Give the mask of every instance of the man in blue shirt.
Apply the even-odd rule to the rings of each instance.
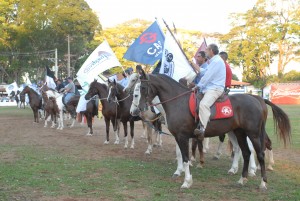
[[[205,73],[205,76],[202,77],[200,81],[195,88],[201,89],[200,90],[204,95],[203,99],[200,101],[199,108],[199,118],[200,120],[199,125],[194,131],[194,133],[199,140],[203,140],[206,127],[209,120],[210,114],[210,108],[219,97],[223,94],[225,85],[226,74],[226,70],[224,62],[220,56],[218,55],[219,51],[218,46],[214,44],[210,44],[206,50],[206,55],[210,58],[210,62]]]
[[[208,64],[207,64],[206,60],[207,61],[206,55],[204,51],[199,51],[197,55],[196,56],[195,61],[196,59],[196,63],[197,64],[191,63],[195,69],[199,72],[193,82],[196,84],[198,84],[201,79],[205,73],[207,69]]]

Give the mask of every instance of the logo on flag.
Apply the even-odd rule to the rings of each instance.
[[[11,94],[12,90],[13,91],[17,92],[18,88],[17,84],[18,83],[14,82],[13,83],[7,86],[6,89],[7,94]]]
[[[162,58],[162,65],[159,73],[167,75],[171,77],[175,80],[178,81],[182,78],[183,78],[187,79],[189,83],[190,82],[195,78],[196,74],[190,65],[185,56],[181,50],[179,46],[169,31],[167,31],[164,44],[164,54]]]
[[[145,64],[154,65],[157,60],[161,59],[162,55],[163,46],[164,40],[164,35],[156,21],[140,35],[128,49],[124,55],[123,58],[132,61]]]
[[[95,78],[99,78],[98,75],[106,70],[116,66],[121,66],[120,62],[119,61],[112,50],[107,42],[108,41],[104,41],[96,48],[84,63],[79,70],[76,75],[78,80],[81,85],[84,85],[84,82],[89,83],[91,83]]]

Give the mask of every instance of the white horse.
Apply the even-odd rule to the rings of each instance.
[[[158,116],[150,110],[146,111],[148,112],[144,112],[142,117],[141,118],[146,121],[147,137],[148,147],[145,153],[146,154],[151,154],[153,146],[152,133],[152,127],[154,128],[156,123],[157,124],[159,125],[155,129],[155,132],[156,134],[155,141],[154,145],[160,146],[161,148],[162,144],[162,137],[159,132],[159,128],[161,131],[161,123],[159,122],[158,121],[159,116]],[[138,96],[140,88],[140,82],[136,83],[133,94],[133,98],[132,103],[130,110],[131,115],[132,113],[132,111],[136,110],[136,107],[139,101],[139,96]]]
[[[159,118],[156,113],[155,113],[150,110],[144,112],[142,117],[141,118],[147,122],[143,122],[143,125],[144,131],[143,135],[145,135],[145,130],[146,134],[148,146],[146,151],[145,154],[151,154],[152,152],[153,146],[157,146],[161,147],[162,145],[162,136],[159,132],[159,127],[161,131],[161,122],[155,121]],[[139,98],[138,100],[139,95],[134,93],[139,93],[140,87],[139,89],[140,85],[139,75],[136,73],[132,73],[129,77],[129,79],[127,85],[124,89],[128,94],[133,88],[133,99],[132,104],[130,109],[130,113],[132,114],[139,100]],[[153,129],[151,128],[154,128],[156,134],[155,141],[153,144],[152,135]],[[161,113],[162,116],[164,114],[164,110],[160,105],[159,107],[159,111],[163,111]],[[146,130],[145,129],[146,126]]]

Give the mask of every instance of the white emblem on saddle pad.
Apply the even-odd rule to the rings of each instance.
[[[228,116],[232,114],[232,109],[230,107],[226,106],[222,107],[222,111],[221,109],[222,114],[225,114],[223,115]]]

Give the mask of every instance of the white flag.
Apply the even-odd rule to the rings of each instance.
[[[85,81],[89,83],[93,81],[95,77],[96,76],[106,70],[116,66],[121,66],[120,62],[119,61],[112,50],[107,42],[108,41],[105,41],[99,45],[92,53],[84,63],[77,73],[77,77],[81,77],[82,79],[86,79]]]
[[[160,71],[159,73],[168,75],[178,82],[181,78],[184,78],[188,80],[188,82],[192,82],[193,80],[196,76],[196,74],[179,47],[175,40],[172,36],[170,32],[167,29],[167,32],[165,36],[164,48],[162,58],[162,62],[161,66]]]
[[[11,92],[13,91],[17,92],[18,88],[17,84],[18,83],[14,82],[13,83],[7,86],[6,89],[7,94],[10,95]]]

